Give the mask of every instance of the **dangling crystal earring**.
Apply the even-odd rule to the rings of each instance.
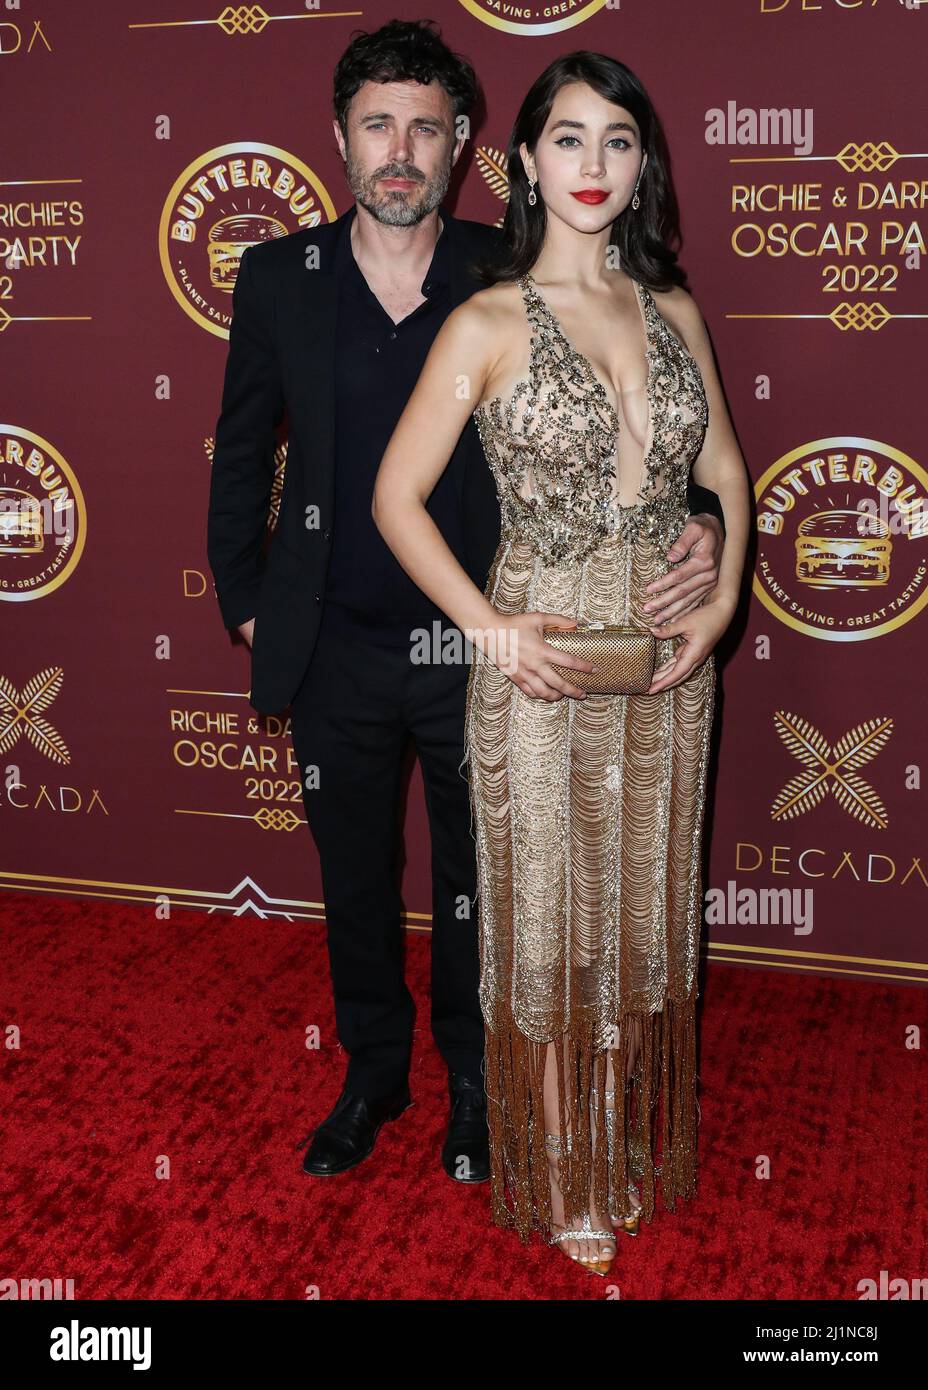
[[[637,182],[631,203],[632,208],[637,211],[640,206],[640,199],[638,195],[638,185]]]
[[[530,178],[529,183],[530,187],[527,201],[530,206],[535,206],[537,202],[537,196],[535,192],[535,180]]]

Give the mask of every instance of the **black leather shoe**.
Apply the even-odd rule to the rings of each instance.
[[[383,1123],[397,1118],[413,1103],[407,1086],[383,1099],[371,1100],[351,1093],[346,1086],[329,1116],[296,1147],[299,1151],[312,1137],[313,1141],[304,1157],[302,1168],[305,1173],[316,1176],[334,1175],[348,1170],[363,1161],[373,1150],[378,1133]]]
[[[460,1182],[481,1182],[490,1178],[489,1154],[489,1137],[487,1125],[487,1100],[484,1088],[460,1074],[449,1072],[450,1116],[447,1134],[441,1153],[442,1166],[449,1176]]]

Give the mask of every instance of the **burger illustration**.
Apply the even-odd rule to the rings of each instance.
[[[44,548],[44,537],[40,504],[29,492],[13,487],[0,487],[0,554],[21,555],[41,553]]]
[[[884,518],[848,509],[815,512],[802,521],[797,530],[796,543],[796,578],[814,588],[849,587],[862,588],[886,584],[889,578],[892,546],[889,525]]]
[[[208,256],[211,286],[231,294],[235,283],[243,251],[252,245],[287,235],[289,229],[277,219],[260,213],[245,214],[237,213],[220,219],[210,229],[208,236]]]

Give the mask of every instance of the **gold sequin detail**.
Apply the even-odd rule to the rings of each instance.
[[[701,448],[708,421],[708,407],[698,365],[657,310],[649,289],[633,280],[646,332],[648,429],[642,465],[643,478],[636,504],[624,506],[618,502],[615,458],[621,420],[585,355],[575,351],[528,273],[518,281],[531,331],[529,375],[517,382],[505,404],[500,396],[480,404],[474,412],[478,433],[496,481],[502,515],[502,535],[517,534],[534,541],[535,549],[550,562],[583,558],[611,534],[648,540],[665,551],[684,527],[687,518],[686,487],[690,469]]]
[[[493,1220],[527,1238],[551,1219],[542,1096],[548,1045],[555,1041],[559,1131],[572,1139],[561,1153],[561,1186],[570,1214],[585,1211],[591,1191],[602,1214],[638,1179],[645,1222],[652,1219],[658,1182],[667,1208],[694,1193],[696,1169],[695,1015],[702,890],[700,847],[716,674],[712,656],[681,685],[654,695],[599,696],[550,702],[529,697],[475,648],[468,686],[465,739],[477,855],[481,1006],[487,1030],[486,1064]],[[519,281],[532,330],[530,371],[509,397],[484,403],[474,413],[499,496],[504,526],[485,594],[503,615],[539,610],[608,623],[648,625],[646,584],[670,568],[664,552],[686,523],[686,480],[707,426],[706,400],[697,364],[657,312],[649,292],[635,281],[648,343],[648,418],[638,504],[618,506],[615,462],[619,418],[588,360],[574,351],[528,275]],[[606,1057],[611,1055],[617,1089],[615,1140],[610,1152],[595,1137],[591,1117],[607,1092]],[[657,642],[658,666],[680,639]],[[622,1079],[634,1063],[634,1078],[623,1098]]]

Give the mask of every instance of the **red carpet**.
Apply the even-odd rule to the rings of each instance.
[[[410,1110],[383,1130],[372,1158],[345,1176],[320,1181],[302,1175],[296,1144],[328,1111],[340,1090],[345,1060],[334,1037],[322,927],[178,912],[168,924],[138,907],[7,893],[0,896],[2,937],[3,1130],[2,1278],[72,1278],[75,1298],[302,1299],[314,1285],[323,1299],[602,1299],[608,1282],[629,1299],[858,1298],[858,1280],[925,1275],[928,1124],[924,1051],[905,1048],[906,1029],[915,1023],[927,1037],[925,993],[909,988],[710,964],[702,987],[700,1185],[697,1197],[673,1214],[661,1208],[636,1240],[621,1239],[612,1277],[601,1281],[540,1244],[527,1248],[488,1222],[489,1188],[454,1183],[440,1170],[438,1154],[446,1117],[445,1070],[427,1029],[428,937],[408,937],[408,976],[419,1010]],[[305,1029],[320,1025],[321,1051],[304,1048]],[[770,1180],[754,1175],[761,1155],[770,1158]],[[19,1050],[10,1047],[11,1026],[22,1031]]]

